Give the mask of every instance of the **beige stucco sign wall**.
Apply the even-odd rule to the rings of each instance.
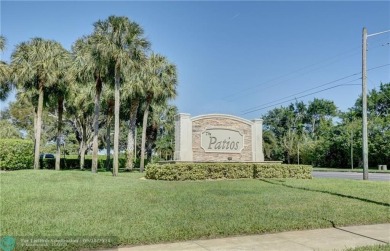
[[[180,161],[231,161],[260,162],[264,161],[264,157],[262,149],[262,120],[259,119],[251,121],[234,116],[229,115],[217,114],[204,115],[191,118],[189,114],[185,114],[181,113],[176,116],[175,133],[175,160]]]

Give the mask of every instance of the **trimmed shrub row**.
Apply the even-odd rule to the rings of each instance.
[[[287,178],[310,179],[312,178],[311,171],[312,171],[312,167],[308,165],[295,165],[277,164],[255,163],[177,163],[173,164],[151,164],[147,165],[145,178],[150,179],[175,181],[182,180],[195,180],[218,179],[262,178]]]
[[[10,170],[29,169],[33,169],[33,142],[29,140],[13,139],[0,139],[0,170]]]

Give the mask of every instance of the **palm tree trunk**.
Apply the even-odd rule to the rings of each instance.
[[[145,149],[146,137],[146,132],[148,115],[149,111],[150,101],[147,100],[146,106],[143,117],[142,132],[141,150],[140,170],[140,172],[143,172],[144,170]]]
[[[107,171],[110,170],[110,164],[111,146],[110,136],[111,128],[111,115],[110,113],[107,117],[106,136],[106,155],[105,168]]]
[[[34,169],[39,169],[40,146],[41,130],[42,119],[43,101],[43,95],[44,97],[43,89],[43,83],[39,83],[39,94],[38,105],[37,116],[36,127],[35,144],[34,163]]]
[[[86,123],[84,123],[80,126],[82,126],[82,137],[80,147],[80,168],[82,171],[85,167],[85,154],[87,146],[86,141]]]
[[[119,163],[119,121],[120,101],[120,75],[119,77],[120,67],[116,64],[115,71],[115,90],[114,95],[115,99],[114,114],[115,118],[114,139],[114,149],[113,170],[113,176],[117,176],[118,175]]]
[[[61,143],[62,125],[63,106],[64,97],[62,96],[61,95],[58,99],[58,114],[57,129],[56,150],[57,150],[56,153],[55,170],[60,170],[60,166],[61,150]]]
[[[129,120],[128,143],[127,141],[127,160],[126,169],[131,170],[133,169],[134,156],[134,152],[135,146],[134,148],[135,142],[135,137],[136,137],[135,133],[137,114],[137,112],[139,104],[139,101],[140,100],[136,99],[132,102],[131,106]]]
[[[99,120],[100,102],[100,97],[102,89],[102,81],[100,77],[97,77],[96,82],[96,93],[94,103],[94,126],[93,144],[92,165],[92,173],[97,173],[98,163],[98,137],[99,123],[98,118]]]
[[[33,120],[34,125],[33,132],[34,132],[34,136],[33,141],[34,147],[33,151],[35,151],[31,154],[35,154],[36,143],[36,139],[37,133],[36,134],[37,124],[37,109],[39,108],[35,107],[34,108],[34,122]]]

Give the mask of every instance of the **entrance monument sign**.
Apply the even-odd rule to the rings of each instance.
[[[216,114],[202,115],[191,118],[189,114],[180,113],[176,116],[175,127],[175,161],[214,162],[225,162],[229,161],[236,162],[263,162],[264,158],[262,146],[262,120],[259,119],[251,121],[231,115]]]

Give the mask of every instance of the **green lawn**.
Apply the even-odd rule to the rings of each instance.
[[[57,247],[57,250],[76,250],[82,247],[107,247],[115,245],[132,245],[237,235],[275,232],[291,230],[310,229],[363,224],[390,223],[390,199],[388,182],[329,179],[296,180],[292,179],[194,181],[174,182],[147,180],[141,179],[144,174],[134,173],[122,173],[117,177],[113,177],[108,172],[95,175],[86,171],[23,170],[1,173],[1,204],[0,235],[16,236],[17,242],[20,236],[77,238],[82,237],[110,237],[109,243],[91,242],[80,242]]]
[[[344,250],[345,251],[390,251],[390,244],[380,245],[368,246],[364,246],[356,248],[352,248]]]

